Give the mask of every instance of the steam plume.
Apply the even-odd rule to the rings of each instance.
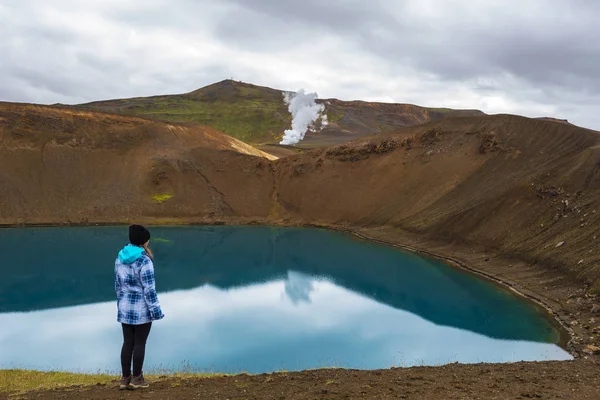
[[[284,136],[280,144],[285,145],[291,145],[296,144],[303,139],[306,133],[310,129],[314,129],[314,123],[321,117],[321,127],[328,125],[327,116],[323,113],[325,109],[324,105],[315,103],[318,97],[317,93],[307,93],[302,89],[296,93],[284,92],[284,99],[292,116],[292,129],[284,131]]]

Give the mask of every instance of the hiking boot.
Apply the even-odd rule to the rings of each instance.
[[[128,386],[132,389],[144,388],[148,388],[149,386],[148,382],[145,381],[143,374],[142,374],[138,376],[134,376],[131,380]]]
[[[119,388],[120,390],[124,390],[127,389],[131,381],[131,375],[128,377],[122,377],[119,383]]]

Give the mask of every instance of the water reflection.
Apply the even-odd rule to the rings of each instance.
[[[179,369],[189,364],[197,369],[223,372],[293,370],[321,367],[345,367],[366,369],[387,368],[391,366],[436,365],[452,362],[502,362],[524,360],[569,359],[568,353],[552,344],[494,339],[464,330],[436,325],[414,314],[393,308],[338,286],[327,280],[311,278],[296,272],[290,272],[288,278],[229,290],[223,290],[210,285],[188,290],[163,293],[161,297],[167,318],[155,324],[149,343],[147,364],[150,370]],[[0,327],[11,327],[0,332],[0,368],[20,367],[77,371],[117,370],[120,329],[114,321],[115,303],[108,302],[96,304],[25,313],[0,313]]]
[[[450,326],[502,339],[550,342],[558,340],[558,333],[535,308],[517,299],[510,293],[472,276],[437,262],[381,245],[356,240],[340,233],[311,229],[256,227],[162,227],[151,230],[156,238],[152,245],[157,259],[156,272],[159,292],[194,288],[207,284],[226,289],[282,278],[291,270],[307,275],[327,277],[340,286],[396,308],[416,314],[436,324]],[[102,227],[98,228],[0,230],[0,253],[2,257],[0,288],[0,312],[37,310],[114,300],[112,270],[116,249],[122,245],[127,232],[125,227]],[[303,284],[292,278],[288,292],[299,301],[306,298],[308,288],[300,290]],[[22,243],[36,243],[36,252],[22,252]]]
[[[292,302],[292,303],[297,304],[301,302],[309,303],[311,302],[310,295],[314,290],[313,282],[311,277],[294,271],[288,271],[288,276],[285,282],[285,293]]]
[[[359,368],[381,368],[393,365],[438,364],[455,361],[464,362],[564,359],[570,356],[555,345],[559,334],[540,311],[501,288],[430,259],[324,230],[262,227],[164,227],[152,229],[158,291],[167,317],[152,329],[149,364],[157,368],[181,368],[186,361],[199,368],[224,372],[241,371],[253,372],[336,366]],[[125,227],[0,230],[0,368],[15,367],[79,370],[115,369],[121,333],[116,320],[113,283],[113,262],[127,232]],[[36,243],[36,252],[22,252],[23,243]]]

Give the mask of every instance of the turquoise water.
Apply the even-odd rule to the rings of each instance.
[[[362,369],[388,368],[392,366],[437,365],[458,361],[464,363],[571,359],[570,355],[555,344],[560,336],[540,310],[503,289],[437,261],[354,238],[346,234],[314,229],[257,227],[152,227],[157,287],[166,318],[154,324],[148,343],[146,371],[181,370],[252,373],[325,367],[344,367]],[[120,327],[117,323],[113,276],[114,260],[119,249],[127,242],[127,227],[0,229],[0,368],[25,368],[86,372],[119,371]]]

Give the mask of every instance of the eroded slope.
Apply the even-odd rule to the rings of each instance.
[[[0,103],[0,223],[28,223],[47,222],[51,223],[124,220],[141,216],[194,216],[201,215],[236,216],[268,214],[271,189],[273,185],[267,158],[274,158],[238,140],[206,127],[162,123],[136,118],[63,108],[4,103]],[[256,173],[256,165],[264,166],[264,176]],[[162,207],[167,200],[170,206]]]

